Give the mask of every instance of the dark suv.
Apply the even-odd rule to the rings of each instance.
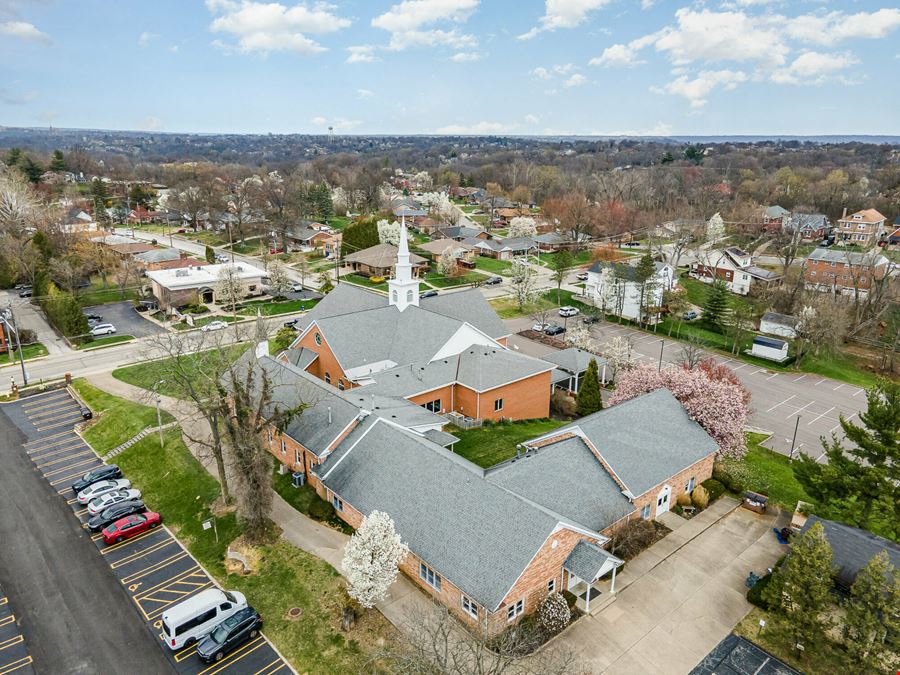
[[[258,636],[262,628],[263,619],[255,609],[250,606],[240,610],[214,628],[197,646],[197,653],[201,660],[207,663],[223,660],[224,656],[248,640],[252,640]]]
[[[142,500],[129,500],[109,507],[99,514],[91,518],[87,524],[88,528],[93,532],[98,532],[107,526],[124,517],[138,513],[143,513],[148,510]]]
[[[91,471],[83,475],[81,479],[72,484],[72,490],[76,495],[91,485],[102,480],[113,479],[117,479],[122,477],[121,469],[116,464],[111,465],[105,465]]]

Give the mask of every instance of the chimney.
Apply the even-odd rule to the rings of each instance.
[[[845,207],[843,208],[842,219],[845,219],[847,215],[847,211],[848,211],[847,207]]]
[[[332,410],[331,406],[328,406],[327,411],[328,409],[328,423],[329,425],[332,424]]]

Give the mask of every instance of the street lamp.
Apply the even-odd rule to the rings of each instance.
[[[154,384],[153,391],[155,395],[156,411],[157,415],[159,439],[161,449],[164,445],[163,432],[161,421],[161,412],[160,408],[161,398],[158,392],[158,387],[167,381],[163,379],[158,381]]]

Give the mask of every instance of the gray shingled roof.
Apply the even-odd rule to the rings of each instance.
[[[784,208],[779,205],[773,205],[769,206],[765,209],[765,215],[770,218],[780,218],[791,213],[791,212]]]
[[[519,576],[560,522],[549,514],[484,479],[480,468],[431,442],[381,420],[366,424],[367,430],[357,436],[358,443],[342,452],[333,454],[316,470],[326,486],[366,516],[374,510],[386,511],[392,518],[399,535],[412,551],[465,593],[490,610],[495,611]]]
[[[580,437],[573,437],[530,451],[526,455],[500,465],[486,474],[487,479],[590,530],[600,531],[635,510],[633,505]]]
[[[397,263],[398,253],[398,248],[392,244],[382,243],[345,256],[345,262],[352,263],[354,262],[378,268],[391,268]],[[426,259],[413,253],[410,253],[410,262],[414,265],[419,265],[427,262]]]
[[[767,312],[761,316],[761,322],[767,322],[790,328],[795,328],[798,322],[797,318],[789,315],[772,312]]]
[[[298,349],[293,349],[287,350],[287,357],[289,362],[293,365],[304,371],[318,358],[318,354],[312,350],[305,347]]]
[[[781,277],[782,275],[776,272],[752,265],[750,265],[743,270],[752,276],[765,280],[773,280]]]
[[[451,446],[460,440],[457,436],[440,430],[431,429],[424,432],[424,437],[430,441],[442,447],[447,447]]]
[[[555,364],[572,375],[586,371],[591,360],[596,360],[600,369],[606,363],[606,359],[584,350],[573,347],[560,350],[540,357],[544,360]]]
[[[815,248],[808,257],[807,260],[828,262],[847,263],[854,265],[878,266],[889,261],[885,256],[875,253],[867,252],[865,253],[844,251],[839,248]]]
[[[589,269],[590,272],[599,273],[605,268],[611,269],[619,276],[623,277],[629,281],[633,281],[636,276],[637,270],[636,266],[630,265],[626,263],[613,263],[597,261]],[[659,261],[654,261],[654,268],[657,273],[661,271],[667,264]]]
[[[717,450],[716,443],[699,424],[691,420],[682,406],[668,389],[659,389],[587,416],[551,433],[554,435],[580,429],[634,496],[638,496]],[[652,423],[638,424],[641,420]]]
[[[595,581],[604,565],[610,560],[618,566],[622,561],[595,544],[586,540],[582,540],[577,543],[562,566],[579,578],[591,584]]]
[[[420,300],[420,308],[462,321],[467,322],[490,337],[495,339],[510,335],[510,330],[497,315],[484,296],[478,289],[471,288],[463,291],[448,293],[443,293],[436,296]]]
[[[171,248],[162,248],[141,253],[134,256],[135,260],[145,263],[153,263],[164,262],[181,259],[181,254],[177,249]]]
[[[883,550],[887,551],[892,565],[900,570],[900,546],[873,533],[812,515],[808,518],[800,533],[804,533],[818,521],[822,524],[825,534],[833,553],[833,565],[838,569],[837,578],[841,583],[849,586],[855,579],[858,573],[872,558]]]

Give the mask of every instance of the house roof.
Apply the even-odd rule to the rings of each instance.
[[[791,328],[796,327],[798,320],[797,318],[789,315],[772,312],[767,312],[761,316],[761,322],[765,322]]]
[[[485,479],[482,470],[466,460],[420,436],[378,418],[341,443],[344,451],[333,453],[316,471],[326,486],[366,516],[375,509],[387,512],[394,521],[397,532],[414,553],[469,596],[492,611],[496,609],[539,549],[557,528],[559,519]]]
[[[787,227],[792,230],[808,229],[817,230],[828,226],[828,219],[826,215],[822,214],[794,213],[787,222]]]
[[[289,363],[304,371],[320,356],[314,351],[305,347],[301,347],[300,349],[290,349],[286,352]]]
[[[363,264],[375,268],[392,268],[397,262],[398,248],[392,244],[382,243],[345,256],[346,262]],[[414,265],[419,265],[427,263],[427,259],[410,252],[410,262]]]
[[[145,251],[134,256],[135,260],[145,263],[156,263],[177,260],[181,260],[181,253],[177,249],[171,248],[164,248]]]
[[[766,208],[764,212],[765,216],[769,218],[780,218],[790,214],[790,211],[784,208],[779,205],[771,205]]]
[[[148,243],[131,242],[127,243],[110,245],[109,248],[114,251],[122,255],[135,254],[156,250],[159,247]]]
[[[601,273],[604,268],[612,269],[617,276],[623,277],[629,281],[633,281],[636,279],[637,269],[635,266],[620,262],[611,262],[597,261],[589,268],[588,272]],[[660,273],[664,269],[669,266],[668,263],[654,261],[654,266],[656,273]]]
[[[594,413],[531,442],[533,443],[571,432],[584,435],[635,497],[642,494],[705,457],[717,451],[717,444],[699,424],[690,418],[684,408],[669,390],[663,388]],[[636,424],[634,420],[652,420],[653,424]]]
[[[599,367],[606,363],[606,359],[591,352],[573,347],[553,352],[542,357],[543,360],[556,364],[560,368],[568,373],[575,374],[583,372],[587,369],[591,360],[596,360]]]
[[[428,215],[427,211],[422,209],[409,207],[409,206],[402,205],[394,208],[392,213],[397,217],[424,217]]]
[[[783,275],[773,271],[753,265],[750,265],[742,270],[754,277],[764,280],[774,280],[779,278]]]
[[[586,580],[591,583],[598,578],[605,567],[611,564],[617,567],[624,562],[588,540],[582,540],[577,543],[562,566],[581,580]]]
[[[219,283],[221,271],[225,268],[232,267],[231,262],[217,265],[194,266],[185,268],[148,271],[146,277],[169,289],[177,289],[190,288]],[[262,277],[264,273],[259,269],[246,264],[234,264],[236,275],[245,280],[258,279]]]
[[[449,227],[439,228],[438,231],[442,236],[453,239],[458,238],[465,238],[474,237],[485,232],[485,230],[466,226],[453,226]]]
[[[867,531],[833,521],[822,519],[814,515],[810,515],[800,532],[805,533],[817,522],[821,523],[833,554],[833,565],[838,568],[837,579],[847,585],[851,584],[859,572],[872,558],[883,550],[886,550],[893,566],[900,569],[900,545]]]
[[[843,251],[838,248],[817,248],[808,255],[807,260],[814,261],[844,263],[848,263],[853,266],[858,265],[874,266],[876,267],[889,262],[885,256],[875,253],[868,252],[864,253]]]
[[[555,443],[542,446],[486,472],[488,480],[592,531],[601,531],[634,511],[634,506],[623,493],[621,489],[580,437],[573,436]]]
[[[442,255],[448,248],[454,252],[461,250],[467,251],[471,250],[471,246],[450,238],[441,238],[420,244],[415,245],[416,248],[426,251],[435,255]]]
[[[857,222],[877,223],[886,220],[885,216],[875,209],[870,208],[870,209],[861,210],[840,219],[842,223],[846,221]]]
[[[430,441],[442,447],[446,447],[451,446],[460,440],[458,437],[446,432],[434,429],[431,429],[424,432],[423,436]]]

